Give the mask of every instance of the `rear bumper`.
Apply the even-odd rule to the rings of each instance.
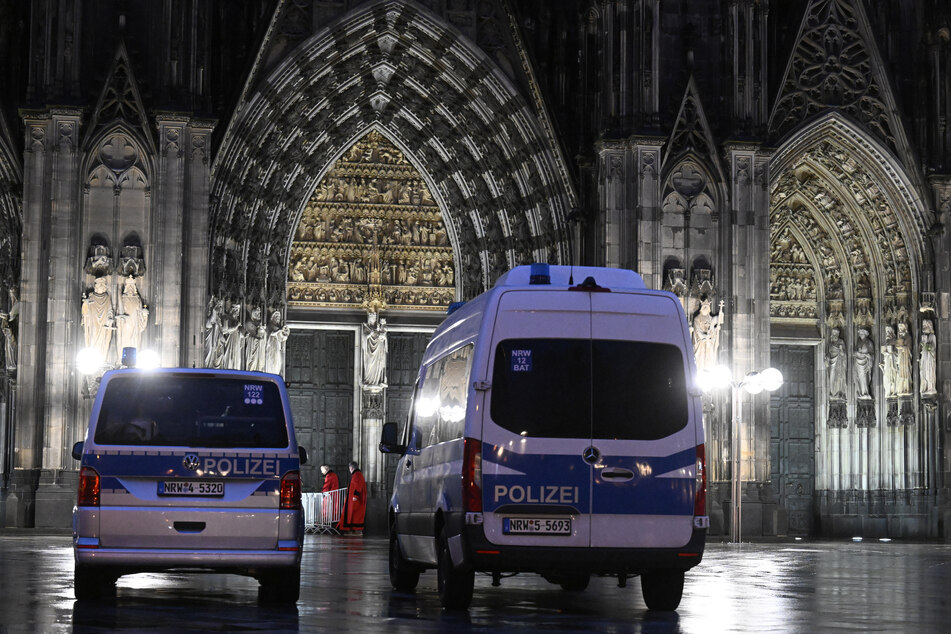
[[[707,529],[694,529],[688,544],[678,548],[567,548],[536,546],[502,546],[488,542],[480,526],[463,526],[462,535],[465,543],[466,563],[476,570],[490,572],[534,572],[543,574],[565,572],[577,573],[637,575],[648,569],[673,569],[688,570],[702,561]]]
[[[249,574],[259,570],[296,567],[300,565],[302,550],[299,546],[296,550],[206,550],[74,548],[76,565],[110,568],[126,574],[133,572],[146,572],[176,569],[190,569],[229,573]]]

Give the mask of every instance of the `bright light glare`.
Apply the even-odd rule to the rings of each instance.
[[[416,407],[417,414],[422,417],[429,417],[435,414],[439,406],[439,402],[438,399],[422,397],[417,400]]]
[[[704,369],[702,369],[697,371],[696,384],[702,392],[707,393],[715,389],[714,380],[711,371]]]
[[[153,350],[142,350],[137,353],[136,367],[145,370],[151,370],[160,367],[160,359],[158,353]]]
[[[727,366],[723,365],[717,365],[712,369],[712,373],[715,387],[720,388],[724,388],[728,387],[732,384],[733,378],[731,369]]]
[[[774,391],[778,389],[782,386],[784,378],[780,370],[771,367],[762,371],[760,375],[763,388],[769,391]]]
[[[76,362],[78,370],[83,374],[91,375],[99,371],[102,365],[102,359],[97,350],[93,348],[82,348],[77,354]]]
[[[440,415],[444,421],[455,423],[462,421],[465,417],[465,409],[457,404],[453,406],[444,406],[439,409]]]
[[[750,394],[754,395],[763,391],[764,387],[762,380],[761,374],[757,372],[748,373],[741,384],[744,390]]]

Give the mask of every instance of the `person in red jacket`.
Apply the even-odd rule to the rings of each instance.
[[[319,524],[336,528],[340,518],[338,513],[335,518],[334,510],[341,508],[339,504],[339,497],[342,493],[331,493],[340,489],[339,480],[337,475],[328,464],[321,464],[320,469],[324,477],[321,493],[325,494],[321,497],[321,520]]]
[[[348,488],[343,517],[341,524],[341,530],[351,532],[364,531],[367,491],[365,479],[356,462],[352,460],[348,466],[351,476]]]

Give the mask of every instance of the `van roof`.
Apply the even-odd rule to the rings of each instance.
[[[494,287],[530,286],[532,280],[533,270],[539,272],[546,270],[550,280],[548,285],[556,287],[567,287],[580,284],[588,277],[592,277],[599,286],[614,289],[646,289],[646,285],[639,274],[629,269],[540,264],[518,266],[499,277]]]

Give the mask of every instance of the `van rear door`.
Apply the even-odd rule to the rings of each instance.
[[[591,374],[587,359],[591,333],[590,294],[540,290],[511,290],[500,295],[488,368],[491,385],[482,432],[482,465],[484,532],[488,540],[496,544],[583,547],[590,545],[591,468],[581,458],[591,444],[590,409]]]
[[[664,295],[612,292],[590,294],[592,309],[592,445],[601,457],[593,470],[592,491],[591,542],[592,547],[680,547],[688,542],[692,534],[694,505],[696,449],[701,418],[696,401],[687,394],[690,346],[689,337],[676,297]]]

